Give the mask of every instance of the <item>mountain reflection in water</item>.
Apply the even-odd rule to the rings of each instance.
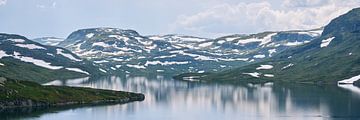
[[[76,86],[125,91],[138,92],[144,93],[146,97],[145,101],[119,105],[94,106],[90,107],[71,108],[58,111],[54,113],[43,112],[37,117],[30,117],[26,116],[22,118],[59,120],[68,119],[144,119],[150,120],[169,119],[176,119],[181,120],[186,119],[190,120],[205,119],[215,120],[222,119],[244,119],[249,120],[254,119],[258,120],[273,119],[351,119],[360,119],[360,95],[350,90],[335,86],[295,85],[284,85],[268,83],[264,84],[245,84],[233,85],[200,83],[195,83],[183,81],[177,81],[170,78],[161,76],[143,77],[110,76],[99,78],[86,78],[61,81],[54,81],[46,84]]]

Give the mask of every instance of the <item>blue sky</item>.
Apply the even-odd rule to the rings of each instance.
[[[217,37],[230,34],[251,33],[274,30],[309,29],[324,26],[332,19],[356,7],[360,7],[360,0],[0,0],[0,32],[20,34],[30,38],[42,37],[46,36],[65,37],[77,29],[99,27],[110,27],[126,29],[133,29],[144,35],[161,34],[170,34],[174,33],[192,35],[206,37]]]

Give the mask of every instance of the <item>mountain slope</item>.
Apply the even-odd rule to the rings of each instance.
[[[97,75],[101,74],[100,70],[93,63],[86,60],[83,60],[74,54],[67,50],[62,48],[42,45],[38,43],[32,41],[22,36],[9,34],[0,34],[0,76],[6,77],[11,79],[30,80],[40,82],[46,82],[50,80],[59,79],[65,79],[72,78],[83,77],[91,75]]]
[[[235,82],[255,82],[278,81],[293,82],[331,84],[335,84],[339,81],[353,78],[352,80],[357,79],[360,74],[360,9],[358,8],[352,10],[346,14],[338,17],[330,22],[324,29],[324,31],[320,37],[312,41],[308,44],[289,49],[269,59],[256,63],[232,70],[224,71],[219,73],[203,76],[199,79],[206,81]]]
[[[155,73],[162,74],[174,74],[190,72],[196,72],[200,73],[207,72],[214,72],[228,69],[239,66],[244,65],[266,58],[270,57],[282,51],[292,47],[308,43],[312,40],[320,36],[322,29],[318,29],[303,31],[290,31],[270,32],[248,35],[232,35],[214,39],[204,38],[182,35],[159,35],[143,36],[132,30],[125,30],[113,28],[93,28],[89,29],[81,29],[70,34],[68,38],[59,44],[58,46],[68,49],[81,57],[95,62],[104,67],[106,72],[117,74],[121,73],[136,74],[151,74]]]

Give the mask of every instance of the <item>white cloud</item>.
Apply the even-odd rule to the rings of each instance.
[[[359,0],[349,0],[345,1],[341,0],[301,0],[303,1],[295,0],[285,0],[280,7],[276,7],[268,2],[267,1],[256,3],[240,3],[236,5],[226,4],[217,5],[205,10],[192,15],[180,15],[172,27],[172,32],[194,33],[197,34],[214,36],[226,33],[252,33],[271,30],[307,29],[317,28],[325,25],[332,19],[350,10],[351,9],[360,5]]]
[[[281,4],[285,7],[309,7],[320,6],[328,4],[329,0],[283,0],[285,1]]]
[[[0,0],[0,6],[3,5],[5,5],[7,1],[8,0]]]
[[[44,9],[47,8],[56,8],[57,3],[55,1],[52,0],[48,1],[37,1],[40,3],[35,6],[38,8]]]

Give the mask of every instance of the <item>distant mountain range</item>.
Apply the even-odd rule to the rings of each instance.
[[[21,80],[30,80],[40,82],[45,82],[50,80],[59,79],[66,79],[73,78],[84,77],[92,75],[98,75],[105,74],[100,71],[98,66],[93,63],[93,62],[82,59],[68,50],[63,48],[43,45],[32,41],[22,36],[9,34],[0,34],[0,76],[12,79]]]
[[[125,30],[113,28],[94,28],[90,29],[84,29],[78,30],[72,33],[63,41],[57,45],[69,50],[81,57],[99,64],[109,73],[116,74],[174,74],[190,72],[196,72],[200,73],[207,72],[213,72],[225,70],[258,61],[262,59],[270,57],[285,50],[296,46],[305,44],[320,36],[322,29],[298,31],[265,32],[263,33],[247,35],[231,35],[213,39],[182,35],[170,34],[172,35],[159,35],[143,36],[133,30]]]
[[[181,79],[201,80],[204,82],[212,82],[212,81],[233,83],[244,82],[260,82],[275,81],[304,83],[327,84],[340,84],[353,83],[360,79],[360,8],[356,8],[345,14],[331,21],[324,29],[321,36],[313,40],[307,44],[291,48],[269,58],[259,62],[243,66],[235,69],[212,74],[183,74],[176,77],[176,78]]]
[[[336,83],[343,79],[342,83],[352,82],[359,77],[360,72],[358,50],[359,52],[359,9],[355,9],[333,20],[330,24],[323,28],[309,30],[266,32],[248,35],[242,34],[237,34],[221,37],[215,39],[173,34],[167,35],[155,35],[143,36],[133,30],[126,30],[114,28],[98,28],[80,29],[70,34],[66,39],[47,37],[30,40],[22,36],[7,34],[0,34],[0,75],[12,79],[33,80],[42,82],[55,79],[63,79],[93,75],[128,74],[133,75],[156,74],[168,74],[172,75],[184,73],[193,73],[176,76],[181,79],[185,78],[193,80],[193,77],[203,81],[234,82],[255,82],[278,81],[310,83]]]

